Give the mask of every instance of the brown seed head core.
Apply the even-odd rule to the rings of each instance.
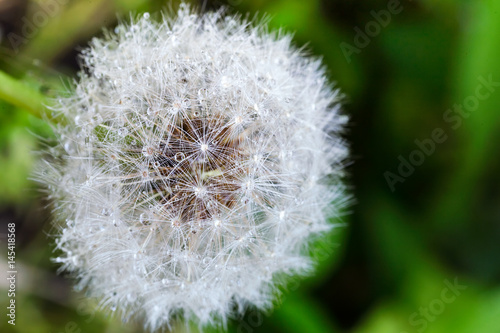
[[[150,190],[157,194],[160,202],[182,223],[205,220],[215,217],[221,214],[223,210],[232,208],[239,198],[240,185],[237,180],[241,178],[243,170],[243,156],[240,147],[240,140],[232,127],[224,119],[216,117],[198,117],[183,118],[167,131],[157,150],[150,161],[149,168],[150,173],[157,176],[152,180]]]

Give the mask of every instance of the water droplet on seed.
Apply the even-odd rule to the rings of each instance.
[[[184,160],[185,158],[185,154],[181,152],[179,152],[175,154],[175,157],[174,157],[177,162],[180,162]]]
[[[221,79],[221,84],[224,88],[228,88],[230,86],[231,82],[230,83],[230,78],[226,76],[223,76]]]
[[[130,302],[134,302],[136,300],[136,296],[135,295],[131,293],[132,294],[128,294],[127,296],[127,300]]]
[[[152,147],[144,147],[142,150],[143,155],[146,156],[152,156],[154,153],[154,148]]]
[[[128,133],[128,129],[124,127],[118,129],[118,134],[123,137],[127,135]]]

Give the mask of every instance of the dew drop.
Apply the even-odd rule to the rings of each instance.
[[[243,122],[243,118],[240,116],[236,116],[234,122],[235,120],[235,124],[241,124]]]
[[[66,151],[66,152],[70,154],[74,152],[74,146],[72,142],[68,140],[64,144],[64,148]]]
[[[136,300],[136,296],[133,294],[131,293],[127,295],[127,300],[130,302],[134,302]]]
[[[180,162],[184,160],[185,158],[185,154],[181,152],[179,152],[175,154],[175,157],[174,157],[177,162]]]
[[[208,94],[207,91],[207,89],[199,89],[198,92],[198,99],[201,101],[205,100]]]
[[[152,156],[154,153],[154,148],[152,147],[144,147],[142,150],[143,155],[149,157],[147,156]]]
[[[118,129],[118,134],[123,137],[129,134],[127,133],[129,132],[127,128],[123,127],[122,127]]]
[[[100,124],[103,122],[103,119],[101,115],[97,115],[93,117],[92,120],[93,123]]]
[[[226,76],[223,76],[221,79],[221,83],[222,87],[227,88],[230,86],[230,78]]]
[[[149,19],[150,18],[150,14],[147,12],[143,14],[143,16],[145,19]]]

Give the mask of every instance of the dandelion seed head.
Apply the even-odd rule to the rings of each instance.
[[[82,54],[84,68],[72,94],[60,100],[57,110],[68,122],[55,128],[63,158],[48,163],[39,179],[47,184],[54,199],[54,215],[63,222],[55,243],[61,254],[55,261],[62,264],[62,269],[73,272],[78,280],[77,287],[100,299],[102,306],[127,318],[135,315],[144,317],[146,326],[152,330],[169,325],[173,318],[180,315],[203,325],[225,324],[233,308],[242,309],[251,304],[264,309],[271,306],[278,276],[309,273],[313,263],[306,248],[313,237],[332,229],[326,218],[339,214],[346,197],[340,180],[347,148],[340,134],[347,120],[338,109],[339,96],[326,81],[320,61],[308,58],[292,46],[290,36],[267,32],[264,26],[217,13],[196,16],[186,5],[182,5],[175,18],[164,17],[159,23],[145,15],[129,24],[122,24],[102,39],[95,39]]]

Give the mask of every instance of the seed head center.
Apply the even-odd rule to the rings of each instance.
[[[243,164],[243,156],[240,143],[229,122],[217,117],[203,117],[197,116],[180,120],[176,125],[171,127],[161,138],[158,150],[149,152],[146,147],[147,154],[152,156],[149,169],[151,173],[156,175],[147,186],[146,196],[155,198],[182,223],[204,220],[221,215],[223,210],[232,208],[240,196],[241,182],[236,180],[244,174]]]

